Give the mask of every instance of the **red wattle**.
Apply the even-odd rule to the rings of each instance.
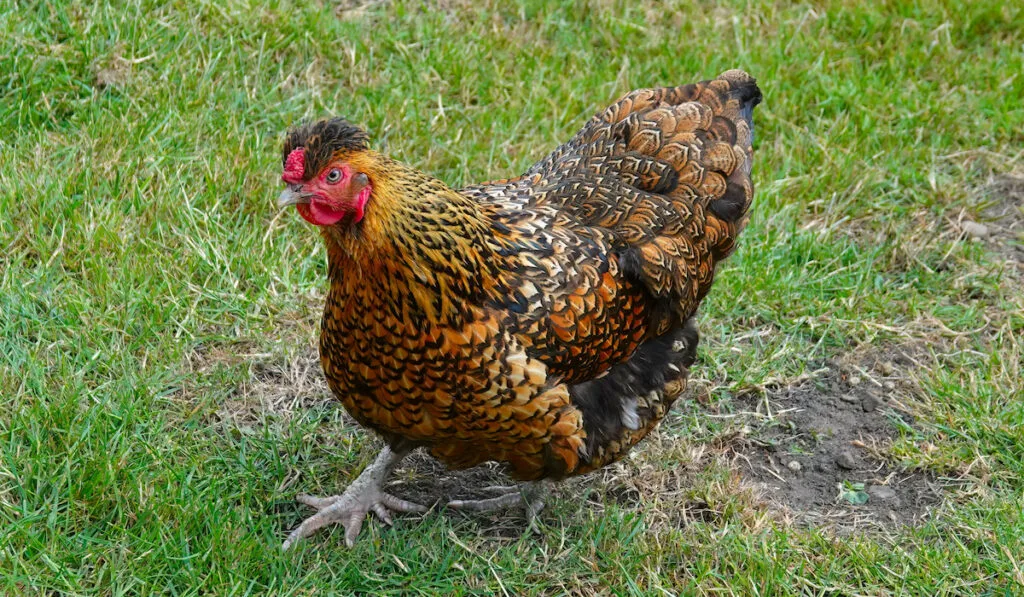
[[[308,204],[297,204],[296,208],[301,217],[312,224],[319,226],[329,226],[335,224],[345,217],[346,211],[331,209],[314,200],[314,201]]]

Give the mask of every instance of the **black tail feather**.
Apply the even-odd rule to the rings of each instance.
[[[628,414],[624,414],[624,409],[636,408],[637,398],[661,390],[666,383],[681,376],[685,376],[695,360],[699,336],[692,317],[685,325],[642,344],[630,359],[614,367],[603,377],[570,386],[569,390],[573,403],[582,412],[584,429],[587,433],[586,445],[588,455],[596,455],[598,447],[619,439],[628,432],[644,426],[653,416],[642,407],[635,413],[635,420]]]

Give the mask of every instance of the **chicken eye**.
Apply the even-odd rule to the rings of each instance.
[[[341,170],[337,168],[332,168],[328,173],[325,178],[326,182],[333,184],[338,182],[342,179],[342,174]]]

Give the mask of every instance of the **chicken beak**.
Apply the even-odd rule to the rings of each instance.
[[[301,204],[310,202],[311,193],[303,193],[301,185],[291,184],[282,191],[277,201],[277,207],[280,209],[292,205]]]

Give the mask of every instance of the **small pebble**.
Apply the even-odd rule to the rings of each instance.
[[[845,402],[852,403],[860,402],[860,397],[852,394],[844,394],[839,397]]]
[[[857,468],[856,460],[853,455],[849,450],[844,450],[835,457],[835,462],[838,467],[848,470],[852,470]]]
[[[990,233],[989,229],[986,225],[967,220],[961,223],[961,229],[964,235],[969,238],[976,239],[983,239],[988,237]]]
[[[890,500],[898,495],[893,489],[887,486],[881,485],[871,485],[867,490],[868,495],[875,499],[884,501],[885,500]]]
[[[883,382],[883,387],[886,391],[890,392],[895,390],[896,386],[895,382],[889,381],[888,380]]]
[[[802,465],[797,460],[792,460],[786,465],[790,470],[794,472],[798,472],[802,470]]]
[[[850,386],[856,386],[860,384],[861,380],[859,376],[850,376],[847,381]]]
[[[873,412],[878,407],[879,403],[878,399],[873,396],[868,395],[864,398],[861,403],[862,407],[865,412]]]

